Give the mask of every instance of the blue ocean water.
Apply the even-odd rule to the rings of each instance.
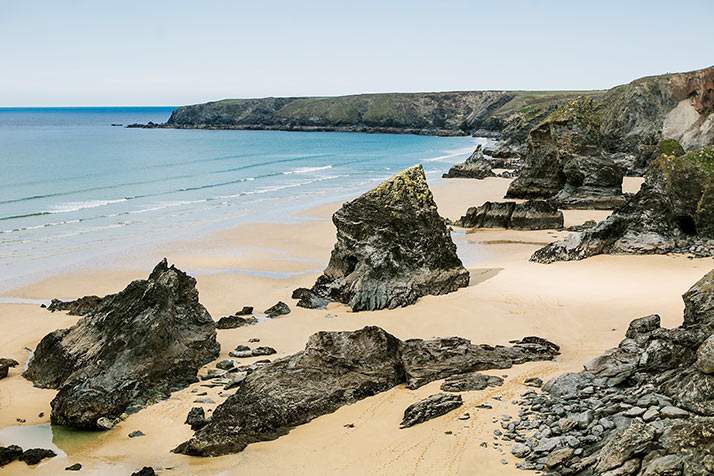
[[[410,165],[422,163],[432,184],[452,164],[462,161],[482,139],[379,134],[135,129],[123,127],[130,123],[165,122],[173,108],[116,108],[54,108],[0,109],[0,290],[21,285],[25,278],[94,261],[150,243],[176,239],[246,221],[279,220],[312,205],[355,196]]]

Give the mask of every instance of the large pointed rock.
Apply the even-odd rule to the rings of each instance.
[[[493,162],[486,159],[482,150],[482,146],[480,143],[473,153],[462,163],[456,164],[450,168],[448,172],[442,175],[443,178],[463,178],[482,179],[495,175],[492,170]]]
[[[218,356],[220,347],[216,340],[215,324],[208,312],[199,302],[195,279],[167,263],[165,259],[154,268],[147,280],[135,280],[119,293],[102,298],[98,306],[71,328],[57,330],[44,337],[37,347],[24,376],[40,387],[60,389],[52,403],[51,423],[90,429],[109,428],[113,419],[160,399],[167,398],[170,393],[195,382],[198,369]]]
[[[332,217],[337,230],[337,241],[323,275],[318,278],[312,290],[318,297],[347,304],[355,311],[391,308],[413,304],[419,297],[429,294],[436,295],[448,293],[468,285],[469,274],[456,254],[456,247],[452,240],[444,219],[439,215],[421,166],[416,166],[405,170],[357,198],[344,204]]]

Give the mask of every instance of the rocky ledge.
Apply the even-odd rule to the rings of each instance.
[[[471,228],[506,228],[524,230],[559,229],[563,227],[564,221],[563,213],[550,203],[542,200],[529,200],[523,203],[509,202],[485,202],[482,206],[469,208],[464,216],[452,224],[456,226]]]
[[[135,280],[121,292],[101,298],[99,303],[71,328],[56,330],[41,340],[23,376],[32,381],[39,387],[60,389],[52,403],[51,423],[87,429],[109,429],[122,413],[135,411],[145,405],[168,397],[170,393],[195,382],[198,369],[218,356],[220,348],[216,340],[215,324],[207,311],[199,302],[195,279],[167,263],[165,259],[154,268],[147,280]]]
[[[336,301],[346,304],[356,311],[392,308],[413,304],[420,296],[446,294],[468,285],[469,274],[458,257],[445,220],[439,215],[421,165],[405,170],[357,198],[344,204],[332,217],[337,230],[337,242],[333,250],[327,267],[311,289],[317,299],[308,299],[303,288],[298,293],[303,304],[314,302],[321,305],[326,301]]]
[[[568,239],[551,244],[535,252],[531,260],[543,263],[583,259],[597,254],[620,253],[648,254],[674,252],[691,252],[699,256],[714,256],[714,181],[714,147],[705,147],[680,156],[662,154],[649,165],[641,190],[623,206],[593,228],[571,235]]]
[[[508,198],[549,198],[560,208],[609,209],[616,208],[624,203],[622,192],[622,171],[611,158],[603,153],[599,132],[599,116],[594,109],[592,97],[585,97],[568,102],[556,110],[530,131],[527,140],[527,149],[524,159],[524,167],[519,177],[511,183],[507,194]]]
[[[196,432],[193,438],[177,447],[174,451],[190,455],[213,456],[242,451],[250,443],[275,439],[287,433],[292,427],[306,423],[318,416],[333,412],[343,406],[387,390],[404,382],[408,388],[417,388],[429,382],[458,374],[494,368],[508,368],[515,364],[538,360],[550,360],[557,352],[557,346],[543,339],[534,337],[526,338],[511,347],[476,345],[467,340],[456,337],[426,341],[418,339],[402,341],[378,327],[366,327],[360,330],[348,332],[319,332],[311,336],[304,350],[293,355],[260,366],[245,377],[235,394],[218,406],[207,423]]]
[[[526,461],[516,466],[525,469],[547,470],[549,475],[626,476],[702,476],[714,473],[714,295],[714,270],[705,276],[683,295],[685,306],[683,325],[674,329],[661,329],[659,316],[653,315],[633,320],[621,345],[587,363],[583,372],[563,375],[545,384],[541,393],[530,391],[518,402],[521,406],[519,421],[505,420],[502,426],[507,431],[502,439],[516,442],[510,452]]]

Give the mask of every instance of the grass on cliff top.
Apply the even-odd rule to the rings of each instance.
[[[604,94],[606,91],[514,91],[515,97],[496,111],[495,116],[507,115],[515,112],[526,113],[532,112],[555,105],[561,102],[577,98],[583,96],[598,96]]]

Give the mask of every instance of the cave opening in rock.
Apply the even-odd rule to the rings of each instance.
[[[695,220],[690,216],[677,216],[677,223],[680,230],[684,234],[692,236],[697,234]]]
[[[345,276],[346,276],[352,273],[356,268],[358,261],[356,257],[352,256],[347,256],[344,260],[345,266],[345,270],[344,272]]]

